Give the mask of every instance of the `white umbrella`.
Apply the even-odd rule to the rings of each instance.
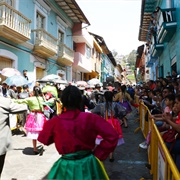
[[[67,85],[68,84],[67,80],[57,79],[52,82],[54,82],[58,84],[63,84]]]
[[[77,84],[77,86],[87,86],[88,85],[86,81],[78,81],[74,84]]]
[[[61,78],[61,77],[55,74],[52,74],[44,76],[41,80],[40,78],[40,81],[51,81],[60,80]]]
[[[102,84],[99,79],[94,78],[92,79],[87,82],[89,85],[93,85],[100,84],[101,85]]]
[[[4,68],[1,72],[2,75],[8,77],[10,77],[16,75],[21,75],[21,74],[17,69],[11,68]]]
[[[22,76],[18,75],[13,75],[15,76],[8,77],[5,81],[7,84],[8,85],[10,86],[15,84],[17,86],[21,86],[25,84],[26,84],[30,83]]]

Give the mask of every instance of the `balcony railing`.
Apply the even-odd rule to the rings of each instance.
[[[177,26],[176,18],[175,17],[176,13],[176,9],[174,8],[170,8],[166,9],[162,9],[160,10],[158,15],[157,18],[157,38],[159,42],[160,43],[169,42],[172,37],[174,34],[176,30]]]
[[[39,53],[47,57],[50,57],[55,55],[56,53],[57,55],[57,39],[50,34],[46,31],[44,29],[40,28],[41,29],[36,29],[31,31],[35,33],[35,44],[34,51]]]
[[[152,42],[151,46],[150,47],[150,52],[152,57],[157,57],[161,55],[164,49],[164,44],[162,43],[158,43],[157,38],[156,36],[152,36],[151,42]]]
[[[60,44],[59,46],[58,57],[58,61],[63,64],[66,65],[72,65],[72,64],[74,60],[74,51],[68,47],[64,44]]]
[[[15,42],[24,42],[30,39],[30,32],[31,34],[30,25],[31,21],[18,11],[13,8],[13,7],[9,5],[5,2],[1,0],[0,1],[0,36],[4,37],[11,40]]]

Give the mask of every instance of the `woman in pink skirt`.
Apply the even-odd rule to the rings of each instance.
[[[34,86],[33,91],[33,96],[28,98],[15,100],[15,102],[20,103],[24,103],[28,105],[30,112],[26,120],[25,127],[24,127],[27,133],[27,137],[31,139],[32,139],[33,149],[35,155],[39,154],[41,155],[43,151],[43,146],[38,152],[37,145],[37,139],[39,134],[42,130],[45,122],[46,122],[46,118],[44,114],[43,113],[43,104],[45,101],[40,87],[38,86]]]
[[[103,103],[98,104],[91,112],[97,114],[98,114],[106,119],[108,123],[110,123],[114,129],[115,129],[119,136],[118,142],[117,146],[124,144],[124,142],[121,125],[120,126],[119,120],[121,120],[124,116],[125,118],[126,113],[126,109],[122,106],[117,103],[118,102],[113,102],[113,95],[114,95],[112,91],[106,91],[104,94],[105,102]],[[100,143],[102,140],[101,136],[97,136],[96,140],[96,144],[100,144]],[[110,162],[113,162],[114,160],[113,153],[114,152],[110,153]]]

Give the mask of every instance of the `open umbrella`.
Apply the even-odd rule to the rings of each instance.
[[[87,86],[88,85],[86,81],[77,81],[75,84],[78,86]]]
[[[8,77],[5,81],[7,84],[8,85],[10,86],[14,84],[17,86],[21,86],[25,84],[28,84],[29,83],[23,76],[19,75],[13,75],[15,76]]]
[[[58,75],[54,74],[52,74],[44,76],[41,80],[40,78],[40,81],[52,81],[59,80],[62,78]]]
[[[17,69],[11,68],[4,68],[1,72],[2,75],[8,77],[10,77],[16,75],[21,75],[21,74]]]
[[[101,85],[102,84],[99,79],[93,78],[87,82],[89,85],[93,85],[100,84]]]

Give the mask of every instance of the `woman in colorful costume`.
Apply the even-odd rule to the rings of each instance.
[[[109,124],[106,120],[97,115],[90,113],[80,111],[82,101],[82,97],[81,93],[77,87],[70,85],[63,90],[61,99],[63,106],[64,111],[58,116],[54,117],[48,121],[46,123],[38,138],[39,141],[46,145],[55,144],[57,150],[62,156],[55,162],[48,175],[48,179],[76,179],[80,180],[87,179],[109,179],[101,161],[105,160],[108,156],[110,152],[114,150],[117,144],[118,140],[118,135],[114,129]],[[98,134],[103,137],[103,141],[97,146],[95,144],[95,140]]]
[[[116,95],[115,96],[113,99],[113,101],[117,102],[121,105],[126,108],[127,115],[128,114],[132,112],[132,110],[131,105],[136,106],[136,104],[134,104],[134,102],[130,95],[126,90],[126,85],[122,85],[121,87],[121,91]],[[124,117],[123,120],[122,124],[124,124],[124,127],[127,128],[128,126],[126,117]]]
[[[43,151],[43,147],[39,150],[38,151],[37,144],[37,139],[40,132],[43,128],[45,122],[47,121],[45,116],[43,113],[43,105],[45,101],[40,87],[36,86],[34,86],[33,90],[33,94],[34,96],[23,99],[13,100],[18,103],[23,103],[28,105],[30,112],[30,113],[27,117],[26,122],[24,127],[27,133],[26,134],[28,138],[32,139],[33,148],[34,152],[35,155],[39,154],[41,155]]]
[[[113,102],[113,97],[114,95],[112,91],[106,91],[104,94],[105,102],[103,103],[98,104],[91,112],[97,114],[98,114],[106,119],[108,123],[110,123],[114,129],[115,129],[119,136],[119,138],[117,146],[124,144],[124,142],[121,125],[120,126],[119,120],[123,118],[126,114],[126,109],[122,106],[116,102]],[[102,141],[102,137],[97,135],[96,144],[98,144]],[[114,161],[113,152],[111,152],[110,155],[110,162],[112,162]]]

